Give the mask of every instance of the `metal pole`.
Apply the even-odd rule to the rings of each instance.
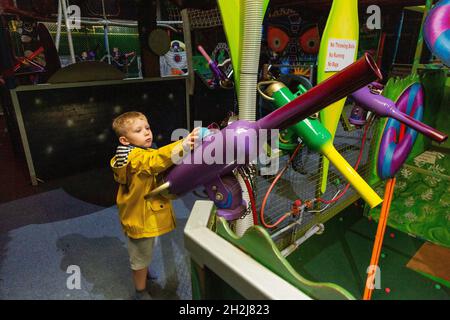
[[[397,32],[397,37],[392,60],[392,64],[396,63],[395,62],[398,50],[399,43],[401,35],[402,28],[403,26],[404,14],[404,10],[402,10],[401,18],[400,19],[399,26]]]
[[[108,24],[104,24],[104,39],[106,52],[107,54],[108,64],[111,64],[111,58],[109,46],[108,29]],[[103,17],[105,21],[107,20],[106,13],[105,9],[104,0],[102,0],[102,5]]]
[[[183,24],[183,33],[186,52],[188,71],[188,77],[187,81],[188,93],[192,96],[194,93],[195,81],[195,77],[192,62],[192,54],[193,56],[192,50],[191,31],[189,14],[188,13],[188,9],[182,9],[181,13]]]
[[[62,13],[61,1],[58,1],[58,8],[57,23],[57,27],[55,41],[55,46],[56,48],[58,52],[59,50],[60,39],[61,33]]]

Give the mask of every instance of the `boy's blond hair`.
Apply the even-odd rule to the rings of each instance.
[[[146,116],[143,113],[135,111],[130,111],[132,112],[127,112],[120,115],[113,120],[112,127],[118,137],[125,136],[127,133],[128,127],[137,119],[147,120]]]

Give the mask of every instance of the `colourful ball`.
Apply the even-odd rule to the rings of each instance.
[[[424,39],[432,53],[442,60],[444,64],[450,67],[450,0],[442,0],[436,4],[426,17],[423,30]]]
[[[211,134],[211,132],[208,128],[202,127],[200,127],[199,131],[199,135],[201,139],[203,139],[207,136]]]

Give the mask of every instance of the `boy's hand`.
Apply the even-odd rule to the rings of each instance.
[[[194,149],[195,146],[200,137],[200,133],[199,132],[200,128],[198,127],[197,127],[184,139],[183,144],[184,149],[188,149],[186,150],[192,149],[190,150]]]

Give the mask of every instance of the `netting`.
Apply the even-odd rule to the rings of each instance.
[[[220,26],[222,26],[222,22],[219,9],[217,7],[212,9],[207,10],[193,9],[187,9],[190,23],[191,29],[197,29],[210,28]],[[181,21],[182,19],[180,11],[177,7],[173,6],[168,6],[167,11],[169,20],[174,21]]]
[[[140,74],[140,48],[138,28],[133,26],[108,26],[108,30],[107,34],[110,53],[109,61],[125,73],[127,77],[138,77]],[[82,23],[81,28],[71,30],[73,44],[75,55],[77,61],[88,60],[94,60],[108,62],[108,56],[105,44],[105,27],[100,24],[96,25],[86,24]],[[68,39],[67,36],[67,30],[64,24],[61,27],[61,33],[58,53],[63,67],[71,63]],[[56,39],[57,23],[44,22],[48,29],[54,40]],[[87,53],[88,57],[84,57]]]

